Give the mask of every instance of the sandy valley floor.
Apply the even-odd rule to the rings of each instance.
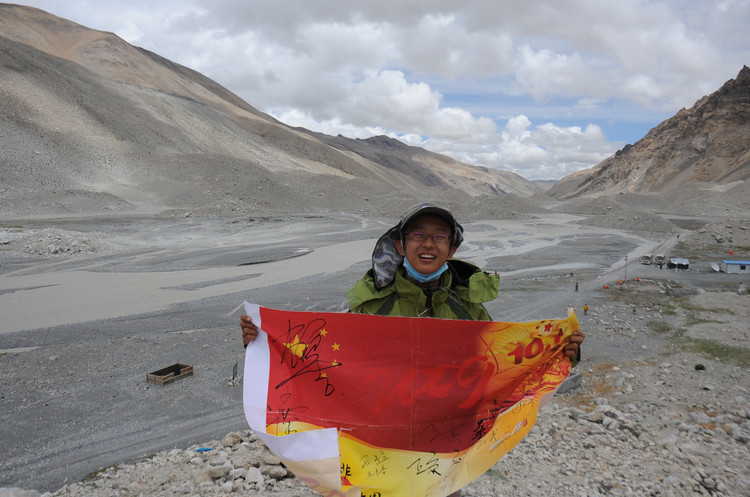
[[[0,486],[52,491],[102,467],[136,459],[163,449],[187,447],[246,427],[241,406],[241,389],[230,384],[233,366],[243,360],[236,315],[229,314],[243,299],[278,309],[344,310],[344,291],[368,268],[373,242],[394,220],[341,215],[336,216],[263,219],[136,219],[29,221],[4,226],[0,233],[0,372],[2,376],[0,430],[6,452],[0,463]],[[689,361],[747,361],[747,295],[736,292],[748,278],[710,272],[709,262],[699,262],[689,271],[677,272],[637,263],[642,253],[677,250],[690,231],[633,232],[581,223],[586,215],[550,214],[522,220],[478,220],[465,223],[467,241],[457,255],[502,274],[501,297],[488,307],[495,320],[512,321],[564,316],[568,307],[576,308],[588,337],[584,348],[584,387],[570,395],[593,396],[611,366],[649,360],[657,372],[669,338],[682,326],[687,337],[713,338],[733,349],[734,355]],[[194,365],[196,375],[164,387],[145,383],[146,373],[178,362]],[[673,286],[705,289],[689,304],[670,304],[664,293],[668,281]],[[745,374],[744,406],[750,413]],[[581,316],[584,303],[591,307],[587,316]],[[720,377],[710,382],[719,387]]]

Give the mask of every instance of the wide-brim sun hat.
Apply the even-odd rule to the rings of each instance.
[[[401,217],[398,224],[392,227],[377,240],[372,256],[372,265],[374,282],[377,289],[383,288],[391,283],[394,279],[399,266],[403,263],[403,257],[397,251],[395,242],[401,240],[403,244],[404,234],[403,230],[410,222],[418,217],[428,215],[438,216],[447,222],[451,229],[451,246],[458,248],[463,240],[463,228],[456,220],[451,211],[446,208],[431,202],[423,202],[410,207]]]

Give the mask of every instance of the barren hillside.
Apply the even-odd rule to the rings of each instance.
[[[0,3],[0,127],[4,148],[0,163],[0,212],[18,215],[112,211],[175,212],[224,215],[271,213],[277,211],[313,212],[330,210],[380,212],[392,206],[390,195],[397,193],[400,198],[442,198],[446,193],[468,200],[476,196],[512,193],[527,197],[543,189],[513,173],[470,166],[385,137],[360,140],[326,136],[287,126],[262,113],[209,78],[148,51],[130,45],[113,34],[92,30],[33,8]]]
[[[716,92],[699,100],[691,109],[683,109],[674,116],[653,129],[643,138],[632,145],[628,145],[595,167],[569,175],[556,184],[548,193],[555,198],[564,199],[585,195],[627,192],[663,192],[677,189],[694,182],[702,182],[726,184],[750,178],[750,68],[744,66],[735,79],[728,81]]]

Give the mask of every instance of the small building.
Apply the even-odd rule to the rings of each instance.
[[[733,273],[737,274],[742,273],[750,273],[750,261],[726,260],[721,260],[721,270],[726,273]]]
[[[667,267],[671,269],[685,269],[685,270],[689,269],[689,260],[685,258],[670,258]]]

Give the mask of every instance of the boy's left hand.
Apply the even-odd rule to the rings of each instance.
[[[575,330],[569,340],[569,344],[568,342],[563,349],[563,354],[572,360],[576,360],[579,358],[580,350],[580,344],[585,340],[585,336],[580,330]]]

